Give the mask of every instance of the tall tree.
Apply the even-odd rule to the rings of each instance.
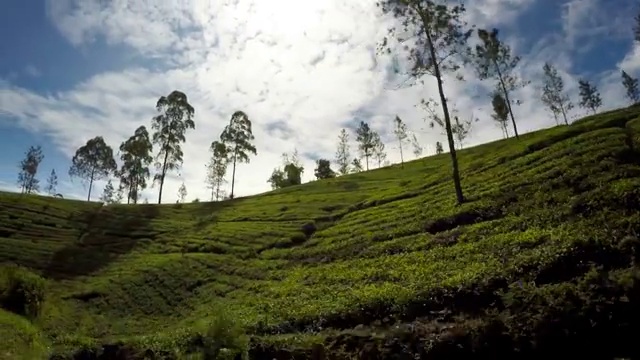
[[[362,155],[365,159],[366,163],[366,170],[369,171],[369,159],[372,155],[374,150],[375,144],[375,133],[369,126],[367,122],[361,121],[359,126],[356,130],[356,140],[358,143],[358,148]]]
[[[116,192],[112,182],[111,179],[109,179],[103,190],[103,193],[100,198],[101,201],[106,204],[111,204],[115,203],[115,197],[114,199],[115,192]]]
[[[324,159],[320,159],[316,160],[316,167],[314,171],[314,174],[317,179],[323,179],[334,178],[336,174],[335,173],[331,168],[331,164],[330,160]]]
[[[87,143],[78,149],[72,159],[72,164],[69,170],[69,174],[72,178],[77,177],[89,181],[89,187],[87,201],[90,201],[93,182],[107,177],[116,171],[117,165],[114,159],[112,148],[106,144],[102,136],[98,136],[87,141]]]
[[[423,147],[420,145],[416,136],[415,134],[416,133],[412,134],[411,142],[413,147],[413,153],[416,158],[418,158],[423,152]]]
[[[556,68],[548,63],[543,64],[544,78],[544,85],[541,100],[551,111],[556,116],[561,114],[566,124],[568,125],[567,113],[574,107],[568,95],[564,91],[564,83]]]
[[[193,107],[189,103],[186,95],[182,92],[175,90],[167,96],[160,97],[156,105],[156,109],[160,114],[154,117],[152,121],[152,129],[155,131],[153,135],[153,143],[159,145],[159,152],[156,157],[156,167],[159,172],[154,176],[154,180],[160,183],[158,199],[158,203],[161,204],[163,186],[166,174],[170,171],[179,169],[183,162],[183,152],[181,146],[186,140],[185,134],[188,129],[195,129],[195,123],[193,119],[195,111]]]
[[[178,201],[176,202],[183,203],[184,203],[187,195],[187,189],[185,183],[183,182],[179,188],[178,191]]]
[[[444,89],[444,81],[443,76],[448,73],[456,74],[458,78],[462,79],[458,72],[462,64],[467,60],[470,52],[467,42],[472,32],[462,18],[465,11],[464,5],[454,5],[445,0],[380,0],[378,4],[385,14],[392,14],[396,19],[400,20],[398,25],[389,29],[389,35],[395,37],[398,41],[407,44],[407,40],[411,41],[412,46],[405,45],[404,49],[408,50],[408,59],[412,64],[410,74],[413,79],[421,79],[425,74],[435,77],[443,111],[452,164],[452,175],[458,204],[464,202],[455,148],[450,116]],[[386,36],[381,45],[389,54],[393,51]]]
[[[349,167],[350,165],[349,160],[351,155],[350,150],[348,134],[344,128],[340,131],[338,146],[336,153],[336,157],[335,161],[338,167],[337,172],[341,175],[345,175],[349,173]]]
[[[215,200],[218,201],[222,199],[221,187],[226,182],[225,178],[228,165],[228,150],[225,144],[218,141],[213,141],[210,147],[210,150],[212,154],[210,161],[207,165],[207,177],[206,179],[208,186],[211,190],[211,201]]]
[[[508,107],[505,100],[500,92],[498,91],[493,93],[492,100],[493,112],[492,117],[497,123],[501,129],[504,137],[509,139],[508,128],[508,119],[509,121]]]
[[[436,141],[436,154],[438,155],[443,153],[444,151],[442,143],[438,141],[437,143]]]
[[[127,188],[127,204],[133,202],[135,205],[140,197],[140,193],[147,187],[147,180],[150,175],[149,166],[153,161],[152,153],[153,149],[149,134],[145,126],[141,126],[135,130],[134,135],[120,145],[120,158],[122,161],[122,165],[118,173],[120,180],[120,188]]]
[[[385,151],[385,145],[377,132],[374,132],[373,135],[374,136],[373,143],[374,144],[371,155],[375,158],[378,163],[378,167],[381,167],[383,163],[386,159],[387,155]]]
[[[220,137],[221,141],[228,148],[230,160],[233,164],[232,173],[232,179],[230,199],[234,199],[234,192],[236,165],[238,163],[250,163],[249,154],[257,155],[257,151],[254,145],[250,142],[256,139],[252,133],[252,125],[247,115],[242,111],[235,111],[231,117],[230,124],[225,127]]]
[[[33,192],[39,192],[39,179],[36,178],[38,167],[44,158],[41,147],[39,146],[30,146],[25,154],[25,158],[20,162],[20,171],[18,175],[18,183],[21,187],[21,192],[29,194]]]
[[[510,94],[517,89],[525,86],[530,82],[524,82],[520,80],[514,71],[520,60],[520,56],[512,56],[510,47],[498,39],[498,29],[494,29],[490,31],[483,29],[478,29],[478,35],[482,43],[476,46],[476,62],[478,71],[481,79],[493,78],[497,80],[507,105],[514,129],[515,137],[519,137],[516,123],[512,108],[512,101],[510,98]]]
[[[401,159],[401,167],[404,167],[403,144],[406,140],[408,136],[406,124],[396,115],[394,122],[395,127],[394,128],[394,134],[398,140]]]
[[[589,109],[595,114],[597,110],[602,104],[600,94],[595,85],[592,84],[587,80],[580,79],[579,82],[579,92],[581,99],[579,104],[581,107]]]
[[[58,179],[58,178],[54,168],[52,170],[48,178],[47,177],[47,182],[45,190],[49,195],[55,195],[57,191]]]
[[[622,83],[626,90],[627,97],[631,100],[632,104],[638,103],[640,99],[640,93],[638,87],[638,79],[632,77],[627,73],[623,69],[621,73],[622,79]]]

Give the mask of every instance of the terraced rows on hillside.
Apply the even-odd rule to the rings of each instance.
[[[466,203],[456,207],[447,154],[335,179],[317,181],[260,195],[222,202],[167,205],[109,205],[0,193],[0,262],[24,265],[48,278],[48,298],[40,317],[33,323],[48,340],[53,353],[64,354],[121,341],[121,355],[127,347],[128,358],[151,356],[181,357],[199,347],[210,320],[225,312],[251,336],[250,353],[254,358],[309,358],[322,352],[335,358],[387,358],[475,356],[498,358],[554,354],[558,347],[579,354],[628,355],[634,351],[630,335],[638,325],[635,249],[640,225],[640,108],[632,107],[583,119],[579,122],[459,151]]]

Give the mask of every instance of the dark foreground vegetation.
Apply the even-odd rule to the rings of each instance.
[[[561,126],[458,151],[460,171],[466,202],[459,206],[453,198],[449,154],[441,154],[395,166],[280,189],[263,195],[220,202],[158,205],[110,205],[0,192],[0,306],[0,337],[3,342],[0,359],[211,359],[247,357],[258,359],[346,359],[559,358],[607,359],[639,356],[636,334],[640,333],[640,253],[640,107],[632,107],[584,118],[568,126]]]

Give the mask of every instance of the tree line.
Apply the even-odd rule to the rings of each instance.
[[[465,120],[446,98],[444,76],[448,74],[464,82],[460,69],[471,66],[481,80],[494,81],[494,89],[488,96],[493,110],[491,117],[502,131],[504,137],[509,139],[511,127],[515,138],[520,139],[514,108],[523,102],[513,97],[516,91],[529,85],[531,81],[521,79],[515,71],[521,59],[500,38],[498,29],[477,29],[463,20],[465,6],[444,1],[422,0],[382,0],[376,3],[383,13],[393,15],[400,24],[391,27],[378,46],[378,52],[398,57],[405,56],[410,65],[405,74],[410,81],[424,83],[425,75],[436,79],[439,99],[423,99],[416,106],[422,108],[431,128],[439,128],[446,137],[452,166],[452,176],[457,202],[461,205],[465,200],[461,185],[456,150],[461,148],[477,119],[472,114]],[[167,174],[179,170],[184,162],[181,144],[185,142],[187,129],[195,129],[194,108],[189,103],[185,94],[177,90],[157,100],[156,109],[158,113],[151,121],[152,136],[145,126],[140,126],[119,148],[121,167],[117,166],[112,150],[99,135],[76,150],[68,175],[89,181],[88,202],[91,198],[93,181],[109,178],[101,199],[106,202],[121,202],[126,194],[127,203],[137,203],[143,190],[147,188],[152,162],[155,168],[152,184],[159,184],[158,204],[162,199],[163,187]],[[244,111],[236,111],[216,141],[212,142],[209,149],[211,157],[207,167],[206,183],[211,192],[211,200],[220,200],[234,197],[236,166],[242,163],[249,163],[251,155],[257,155],[251,121]],[[314,174],[317,179],[325,179],[370,169],[372,163],[380,167],[387,164],[385,146],[380,135],[362,120],[354,132],[358,153],[355,157],[350,154],[349,135],[346,129],[341,129],[334,161],[337,170],[331,169],[331,160],[317,159]],[[554,66],[548,62],[542,67],[543,81],[540,100],[553,115],[558,125],[561,119],[568,126],[568,115],[575,106],[566,91],[564,81]],[[292,155],[283,154],[283,167],[274,169],[267,181],[275,189],[300,184],[304,168],[300,163],[296,149]],[[21,164],[18,181],[23,193],[39,192],[39,181],[36,177],[38,167],[44,156],[39,146],[31,146]],[[603,105],[599,90],[588,79],[580,78],[578,82],[580,107],[594,113]],[[404,145],[410,141],[415,156],[419,157],[423,151],[414,133],[410,136],[405,123],[397,115],[393,120],[394,134],[399,146],[402,168],[404,164]],[[621,83],[630,102],[639,103],[638,79],[621,70]],[[45,191],[54,195],[58,176],[52,171]],[[232,167],[230,196],[226,196],[224,186],[229,165]],[[640,43],[640,14],[633,28],[634,40]],[[178,192],[179,201],[184,201],[188,192],[183,182]],[[444,152],[444,145],[439,141],[435,145],[437,155]],[[479,42],[473,48],[468,42],[475,33]],[[115,190],[110,177],[119,178],[119,188]]]

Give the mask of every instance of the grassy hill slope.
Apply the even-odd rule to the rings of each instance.
[[[416,354],[428,359],[475,355],[492,357],[542,356],[562,348],[577,354],[628,355],[634,351],[632,336],[639,323],[636,252],[640,225],[640,108],[629,108],[585,118],[569,126],[562,126],[459,151],[464,193],[469,202],[456,207],[448,153],[405,164],[284,189],[261,195],[217,203],[103,206],[93,203],[0,193],[0,263],[20,264],[47,278],[46,300],[38,317],[29,324],[38,337],[42,356],[80,354],[89,359],[104,351],[104,358],[185,358],[213,339],[224,339],[210,321],[229,318],[251,338],[249,353],[253,358],[322,358],[319,352],[335,358],[408,358]],[[0,330],[18,321],[10,314],[0,313]]]

